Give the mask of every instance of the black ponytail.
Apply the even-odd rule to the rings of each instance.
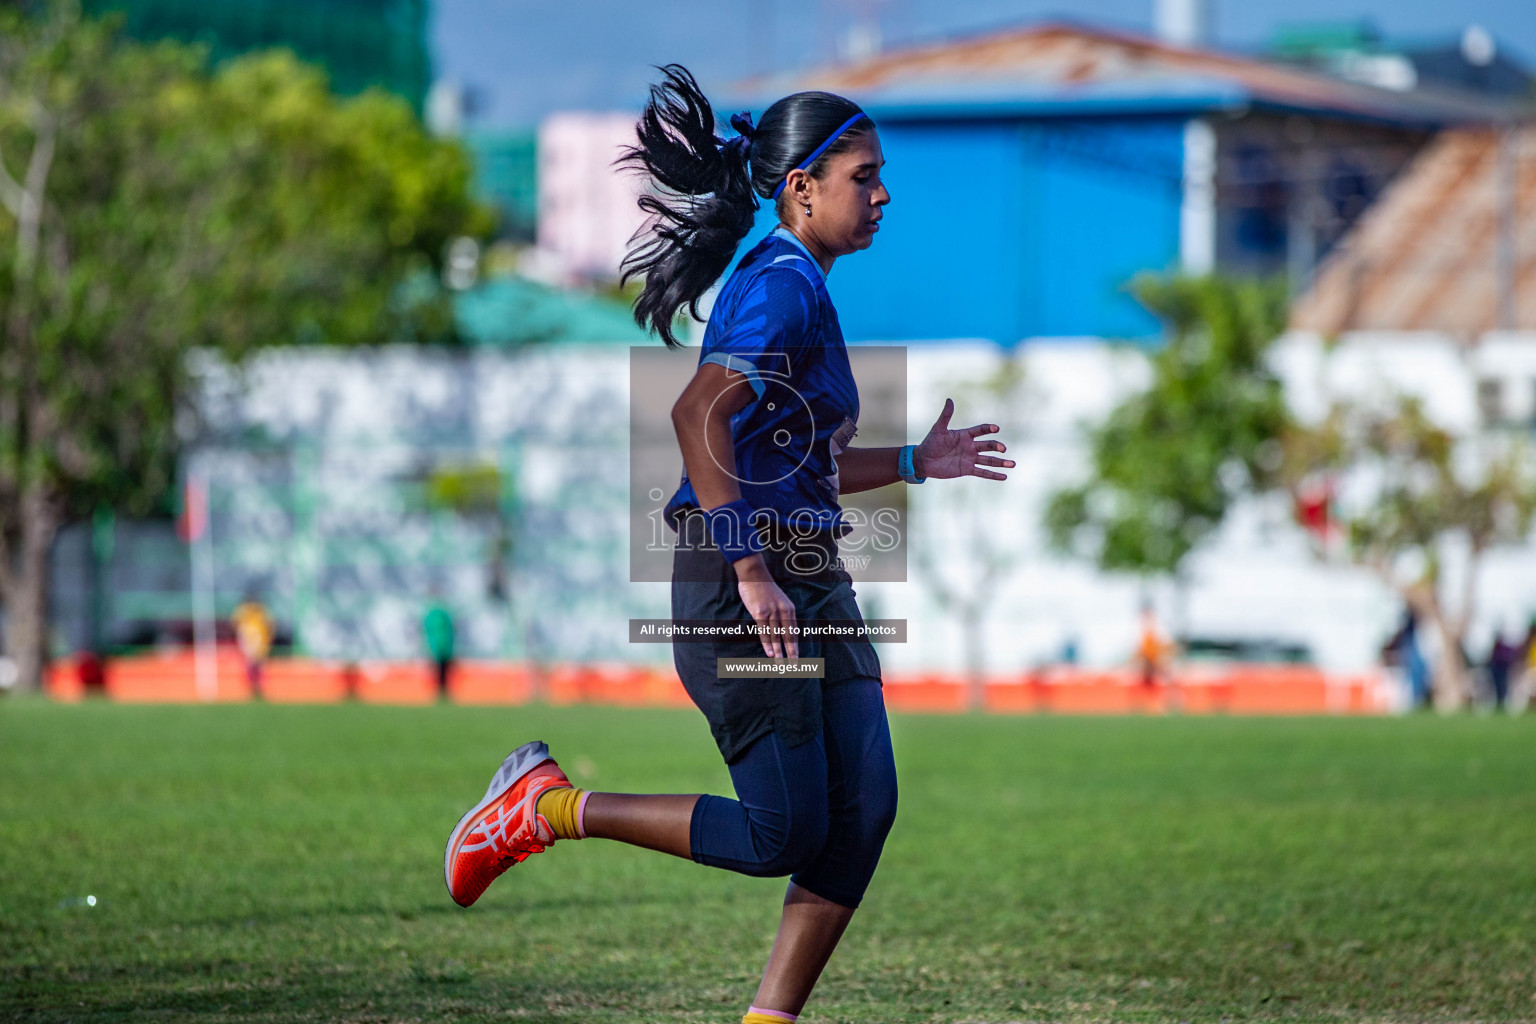
[[[770,198],[784,177],[861,108],[840,96],[817,92],[796,93],[771,105],[755,128],[746,114],[730,118],[740,135],[729,142],[715,135],[715,115],[691,73],[679,64],[659,68],[665,80],[651,87],[649,101],[637,125],[638,144],[625,150],[620,162],[648,172],[660,194],[642,196],[638,204],[650,217],[633,239],[622,265],[621,283],[642,274],[645,286],[633,305],[636,323],[659,333],[669,348],[683,347],[671,330],[678,311],[684,307],[699,321],[698,300],[725,271],[740,242],[751,231],[759,197]],[[829,158],[847,149],[874,125],[865,117],[846,131],[806,171],[819,179]]]
[[[661,195],[643,195],[638,204],[651,218],[631,242],[632,247],[623,261],[621,283],[638,274],[644,274],[644,287],[633,308],[637,324],[657,330],[668,347],[682,347],[671,329],[678,310],[686,305],[695,319],[701,319],[696,302],[724,271],[741,240],[750,232],[758,204],[752,193],[745,145],[727,145],[714,134],[715,116],[692,75],[682,65],[663,66],[664,81],[651,87],[650,101],[637,125],[638,145],[625,150],[622,162],[645,169],[660,188]]]

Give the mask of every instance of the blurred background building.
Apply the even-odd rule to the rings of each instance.
[[[326,69],[335,90],[350,94],[376,85],[408,99],[418,111],[422,110],[433,75],[426,43],[428,0],[82,0],[82,9],[89,15],[120,14],[126,34],[141,40],[169,38],[206,44],[214,61],[254,50],[283,46]]]
[[[1252,59],[1073,25],[1043,25],[891,53],[849,66],[792,73],[752,83],[748,95],[765,98],[812,87],[858,96],[879,123],[903,228],[882,241],[881,260],[848,263],[838,310],[850,338],[896,340],[980,336],[1005,345],[1040,336],[1144,337],[1158,326],[1124,291],[1123,284],[1138,271],[1179,266],[1192,273],[1289,274],[1297,293],[1305,289],[1315,266],[1435,132],[1449,125],[1495,121],[1506,107],[1488,97],[1425,87],[1402,91]],[[918,277],[937,300],[915,308],[899,299]],[[951,244],[960,228],[967,258],[936,260],[933,254]]]

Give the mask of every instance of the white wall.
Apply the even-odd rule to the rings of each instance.
[[[988,557],[1011,559],[1011,569],[995,589],[986,622],[988,669],[1007,674],[1056,656],[1066,638],[1074,635],[1086,663],[1106,667],[1129,659],[1136,639],[1140,588],[1136,580],[1111,577],[1053,555],[1046,547],[1039,519],[1052,490],[1082,478],[1087,454],[1081,429],[1146,380],[1146,363],[1139,352],[1094,341],[1041,339],[1023,346],[1026,388],[1010,410],[976,400],[958,403],[953,425],[1002,422],[1010,456],[1018,462],[1008,481],[931,481],[912,489],[913,543],[931,546],[953,583],[976,579]],[[1187,628],[1195,635],[1303,641],[1325,667],[1346,672],[1375,664],[1380,645],[1396,626],[1401,604],[1368,570],[1319,562],[1283,498],[1242,502],[1211,544],[1191,557]],[[1319,416],[1330,399],[1399,391],[1423,397],[1432,416],[1462,436],[1481,429],[1475,397],[1479,376],[1506,379],[1509,391],[1536,395],[1536,336],[1502,336],[1470,352],[1445,338],[1365,335],[1344,337],[1330,355],[1317,336],[1295,335],[1282,339],[1274,359],[1293,405],[1302,417]],[[914,570],[909,584],[863,584],[859,595],[876,603],[881,616],[908,618],[913,641],[905,648],[882,648],[886,668],[907,671],[960,665],[963,633]],[[986,374],[1001,357],[995,347],[977,344],[913,347],[909,359],[912,442],[921,439],[948,393]],[[1522,626],[1536,611],[1536,545],[1491,554],[1480,573],[1471,650],[1481,654],[1496,623]],[[1178,603],[1168,585],[1150,591],[1165,625],[1177,618]],[[1453,583],[1460,568],[1453,560],[1447,567]]]
[[[533,547],[524,547],[512,622],[491,605],[479,605],[470,628],[488,653],[517,652],[531,627],[559,652],[666,661],[666,649],[631,650],[624,640],[625,618],[666,615],[666,585],[627,583],[627,346],[556,347],[517,354],[279,349],[259,359],[242,394],[227,379],[210,381],[204,404],[216,433],[207,446],[255,427],[272,440],[303,438],[317,446],[316,471],[331,491],[331,507],[370,513],[387,535],[397,520],[380,503],[419,450],[461,449],[490,456],[516,450],[522,498],[535,513]],[[1082,429],[1148,380],[1142,352],[1087,339],[1039,339],[1021,347],[1025,382],[1008,402],[978,396],[975,386],[1006,357],[991,343],[958,341],[909,348],[908,440],[921,440],[948,396],[956,397],[955,427],[996,421],[1017,465],[1006,482],[936,480],[911,488],[911,544],[954,587],[972,584],[989,558],[1010,560],[991,593],[985,623],[987,669],[1004,675],[1055,657],[1070,635],[1089,665],[1123,664],[1133,649],[1141,587],[1136,580],[1108,576],[1049,552],[1039,519],[1051,491],[1079,480],[1087,461]],[[1400,613],[1398,600],[1367,571],[1317,561],[1284,500],[1266,499],[1242,503],[1209,547],[1191,556],[1188,627],[1194,634],[1303,641],[1326,668],[1348,671],[1370,667]],[[1475,383],[1484,376],[1504,380],[1514,412],[1536,413],[1536,335],[1500,336],[1471,351],[1435,337],[1346,336],[1330,357],[1314,335],[1283,338],[1274,361],[1301,416],[1319,415],[1329,398],[1403,391],[1423,396],[1433,416],[1462,435],[1480,430]],[[907,583],[855,583],[865,615],[909,619],[910,643],[880,648],[887,671],[958,670],[964,665],[963,629],[937,602],[931,580],[911,557]],[[1496,621],[1523,624],[1536,610],[1536,546],[1494,553],[1481,573],[1472,651],[1480,654]],[[388,655],[413,650],[422,577],[396,576],[376,596],[367,628],[321,630],[338,654],[358,636]],[[579,502],[590,539],[563,560],[561,531],[571,530],[570,503]],[[446,584],[472,596],[481,583],[473,563]],[[1166,624],[1177,606],[1167,585],[1150,592]]]

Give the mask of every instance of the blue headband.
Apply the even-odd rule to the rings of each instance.
[[[794,169],[805,170],[812,164],[844,133],[853,125],[867,115],[861,111],[848,119]],[[787,173],[785,178],[778,184],[772,194],[772,199],[776,200],[787,183]]]

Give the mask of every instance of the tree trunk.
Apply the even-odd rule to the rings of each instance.
[[[1473,697],[1472,676],[1465,656],[1463,641],[1474,610],[1476,580],[1482,551],[1474,544],[1466,568],[1460,607],[1454,616],[1448,613],[1437,592],[1430,592],[1427,608],[1441,640],[1441,651],[1435,668],[1433,704],[1438,712],[1447,713],[1461,711],[1470,705]]]
[[[964,608],[962,627],[965,634],[967,706],[972,712],[984,711],[985,683],[985,636],[980,612],[984,605],[981,601]]]
[[[1420,581],[1412,584],[1394,585],[1416,616],[1422,636],[1426,627],[1433,626],[1440,640],[1440,650],[1431,673],[1434,707],[1443,714],[1461,710],[1471,695],[1470,678],[1463,654],[1462,642],[1468,618],[1465,614],[1453,625],[1445,613],[1436,583]],[[1379,568],[1383,579],[1392,582],[1390,574]]]
[[[6,574],[8,585],[3,596],[6,614],[5,651],[15,662],[18,672],[16,692],[29,693],[40,691],[48,647],[48,584],[49,556],[59,525],[59,516],[54,502],[36,488],[25,494],[20,503],[19,544]]]
[[[1463,653],[1462,638],[1463,630],[1455,628],[1441,614],[1436,614],[1433,619],[1442,643],[1434,674],[1434,705],[1437,710],[1444,713],[1460,711],[1466,706],[1471,694],[1470,676]]]

